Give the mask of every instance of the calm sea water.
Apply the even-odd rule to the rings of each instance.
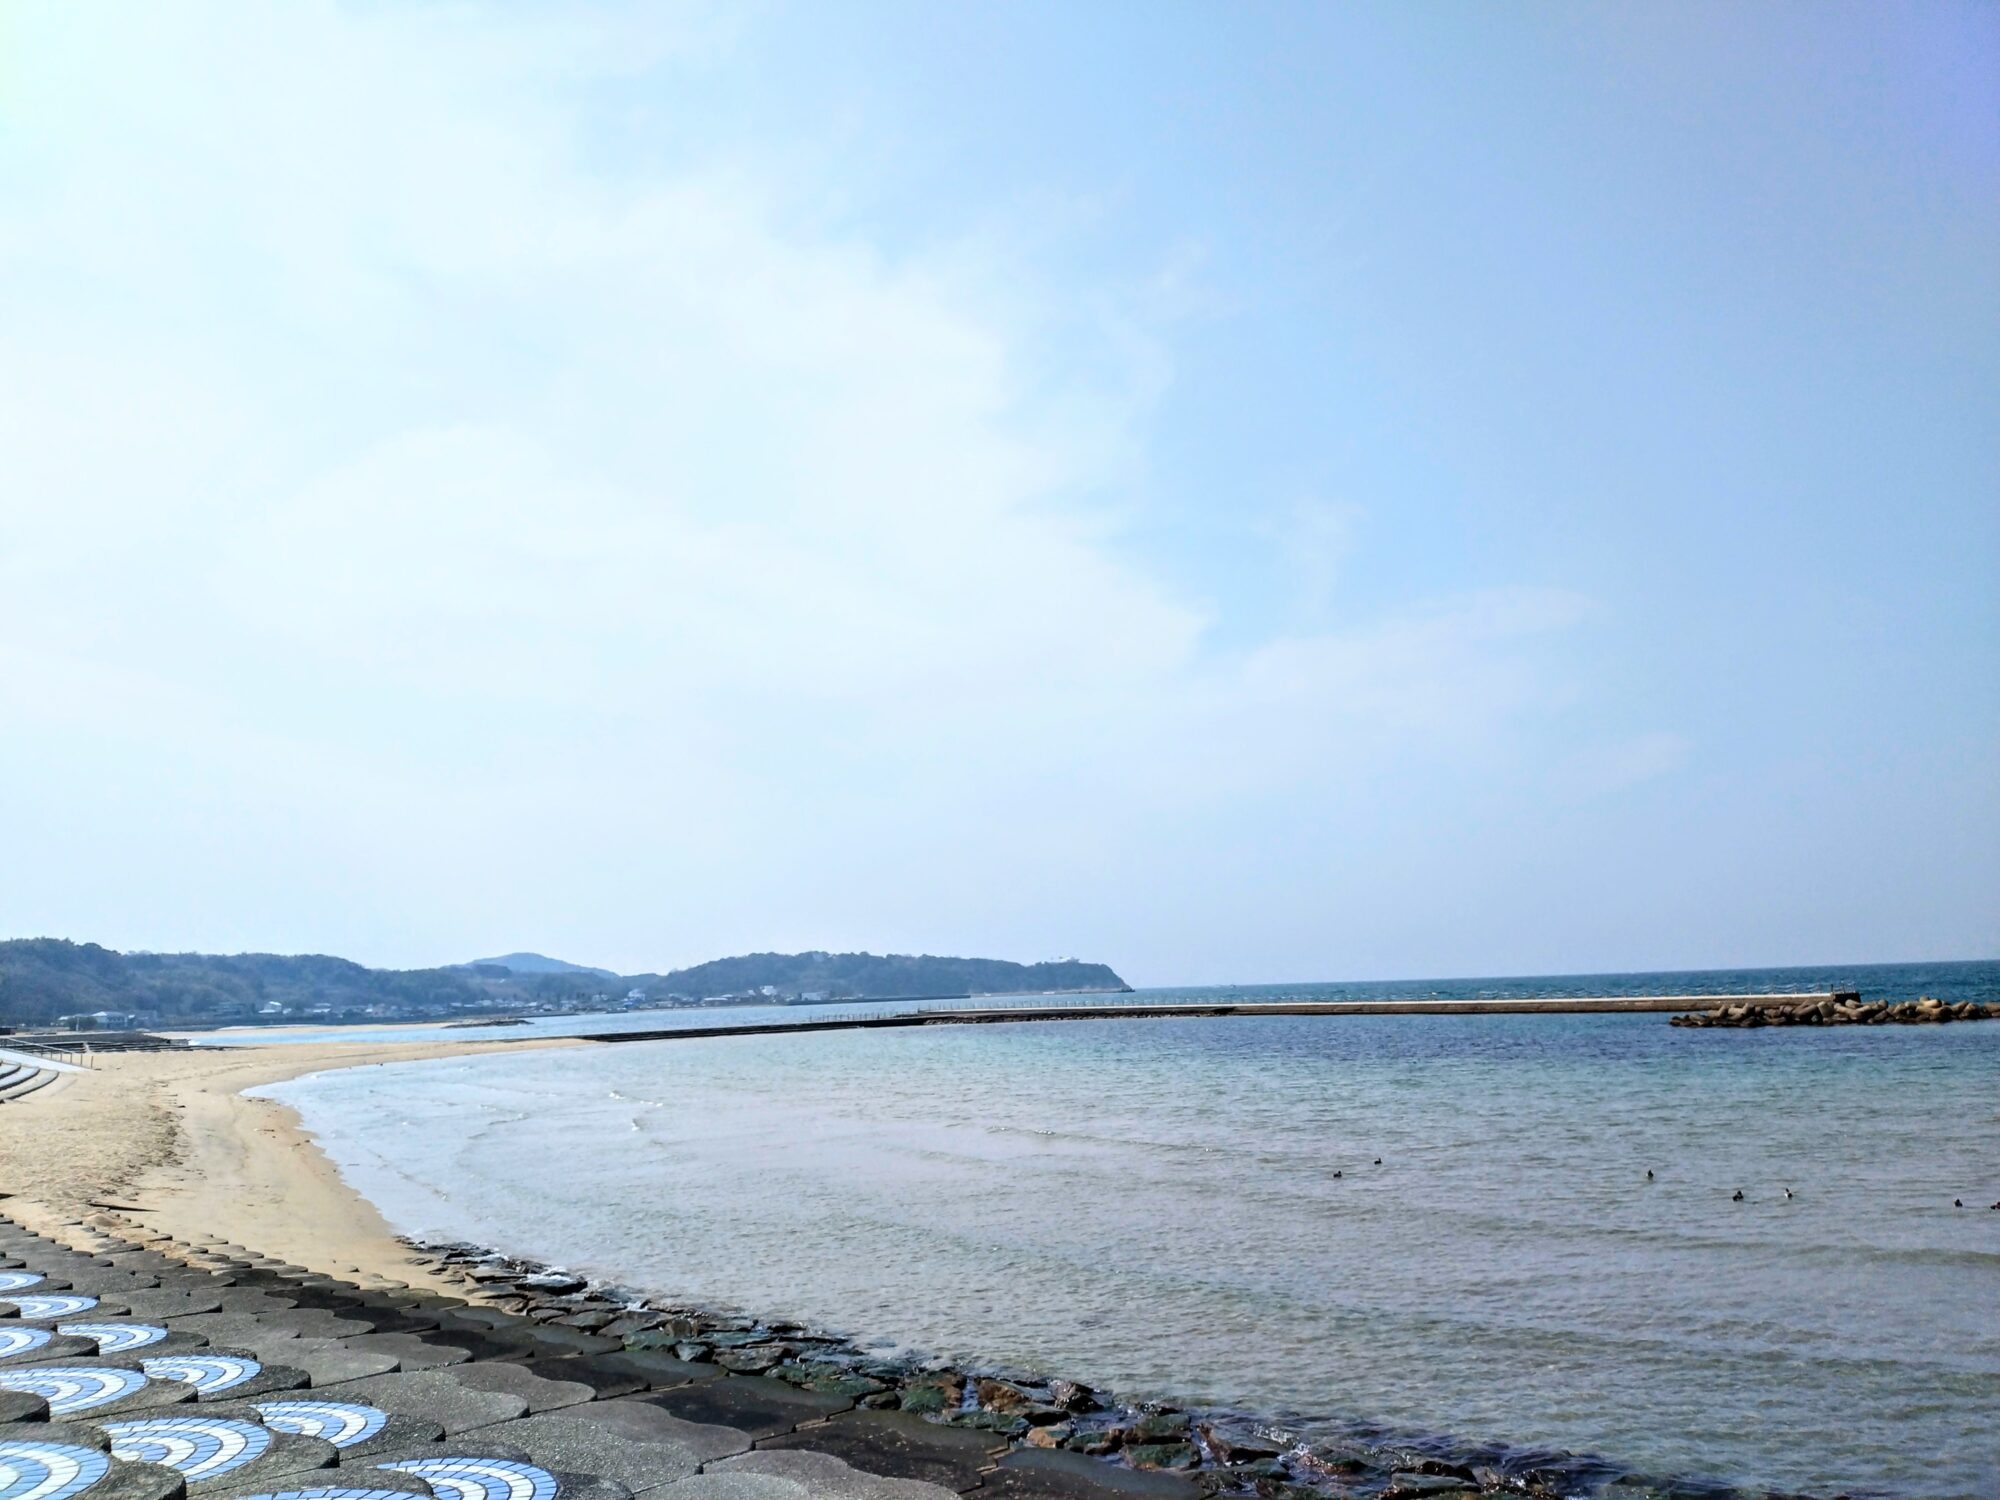
[[[1644,1472],[1807,1490],[1937,1497],[2000,1495],[2000,1201],[2000,1026],[1676,1031],[1659,1015],[1100,1021],[705,1040],[409,1064],[322,1075],[267,1090],[297,1106],[352,1181],[404,1229],[483,1240],[695,1301],[796,1318],[954,1357],[1070,1374],[1125,1392],[1280,1415],[1306,1439],[1373,1422],[1393,1431],[1595,1452]],[[2000,965],[1983,964],[1858,986],[1874,993],[2000,994]],[[1767,971],[1725,988],[1825,988],[1826,974],[1780,983]],[[1621,993],[1598,976],[1569,991]],[[1560,993],[1535,979],[1513,993]]]

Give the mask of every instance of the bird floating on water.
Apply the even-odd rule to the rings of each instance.
[[[1961,1199],[1954,1198],[1953,1208],[1963,1208],[1963,1203]]]
[[[1745,1194],[1739,1189],[1734,1192],[1732,1200],[1737,1202],[1744,1201]]]
[[[1383,1165],[1383,1158],[1375,1158],[1373,1162],[1374,1165]]]
[[[1788,1187],[1784,1189],[1785,1198],[1791,1199],[1795,1196],[1792,1190]]]
[[[1655,1175],[1652,1169],[1647,1169],[1646,1174],[1646,1179],[1650,1181],[1654,1180]]]

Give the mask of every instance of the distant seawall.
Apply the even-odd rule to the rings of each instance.
[[[932,994],[904,994],[831,997],[820,999],[798,999],[782,1002],[792,1006],[830,1006],[887,1003],[913,1003],[982,1000],[999,1000],[1020,997],[1117,994],[1134,993],[1130,985],[1116,986],[1091,986],[1053,990],[957,992]]]
[[[1204,1018],[1255,1015],[1322,1016],[1381,1015],[1466,1015],[1685,1012],[1717,1010],[1729,1006],[1782,1007],[1826,1001],[1850,1002],[1859,998],[1853,991],[1747,995],[1661,996],[1460,1000],[1397,1000],[1065,1005],[1012,1005],[827,1018],[823,1020],[763,1022],[719,1026],[664,1028],[592,1035],[588,1041],[617,1043],[798,1032],[1079,1020]]]

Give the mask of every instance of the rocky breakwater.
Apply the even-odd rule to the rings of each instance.
[[[1672,1026],[1694,1028],[1732,1028],[1904,1024],[1934,1024],[1970,1020],[2000,1019],[2000,1005],[1968,1001],[1950,1003],[1929,996],[1911,1002],[1861,1001],[1857,998],[1835,998],[1790,1005],[1725,1005],[1713,1011],[1676,1015],[1669,1021]]]
[[[1009,1450],[1044,1450],[1173,1478],[1173,1492],[1195,1500],[1228,1497],[1261,1500],[1460,1500],[1501,1494],[1547,1500],[1665,1500],[1688,1492],[1589,1455],[1500,1445],[1470,1445],[1444,1436],[1410,1436],[1354,1423],[1337,1439],[1303,1440],[1285,1423],[1238,1412],[1184,1410],[1166,1403],[1114,1398],[1077,1381],[957,1367],[945,1361],[869,1347],[789,1321],[757,1319],[682,1306],[474,1245],[405,1240],[439,1274],[499,1310],[620,1340],[631,1350],[653,1350],[688,1363],[713,1365],[738,1377],[771,1379],[866,1410],[898,1413],[989,1438],[993,1455]],[[1159,1480],[1132,1494],[1172,1500]],[[1734,1489],[1731,1500],[1755,1500],[1760,1492]]]

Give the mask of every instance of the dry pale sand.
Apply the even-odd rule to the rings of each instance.
[[[230,1242],[324,1272],[433,1285],[373,1206],[350,1189],[289,1109],[270,1100],[244,1098],[241,1090],[328,1069],[511,1050],[588,1045],[571,1039],[453,1041],[329,1043],[99,1055],[95,1067],[0,1107],[0,1185],[10,1217],[41,1227],[76,1218],[95,1204],[133,1210],[131,1218],[181,1240]]]

